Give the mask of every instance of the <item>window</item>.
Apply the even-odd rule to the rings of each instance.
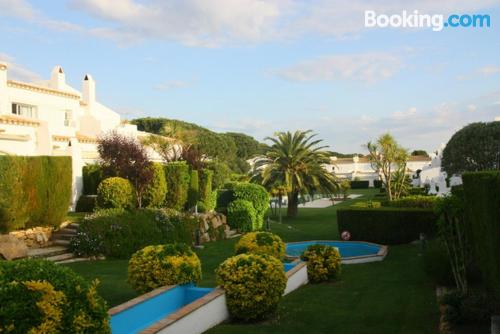
[[[37,107],[32,105],[23,104],[17,103],[13,103],[12,106],[12,114],[13,114],[25,117],[33,118],[37,118]]]
[[[72,114],[71,110],[65,110],[64,126],[68,127],[71,126],[72,118]]]

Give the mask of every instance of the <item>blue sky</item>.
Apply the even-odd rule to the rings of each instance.
[[[53,66],[60,65],[64,68],[68,82],[79,90],[84,73],[91,73],[97,83],[97,98],[126,117],[161,116],[194,122],[218,131],[237,131],[250,134],[260,140],[276,131],[312,128],[334,150],[345,152],[363,151],[362,144],[388,130],[407,148],[432,150],[448,140],[455,130],[472,121],[491,121],[500,114],[500,1],[484,0],[403,1],[331,0],[213,0],[113,0],[28,1],[24,0],[0,0],[0,28],[1,32],[0,59],[10,63],[9,75],[20,80],[32,81],[47,79]],[[364,10],[374,10],[382,15],[416,10],[431,14],[490,14],[491,28],[457,28],[434,32],[430,29],[364,28]]]

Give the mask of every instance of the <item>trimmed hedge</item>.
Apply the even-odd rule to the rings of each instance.
[[[369,188],[369,181],[367,180],[352,180],[351,182],[350,180],[351,189],[365,189]]]
[[[477,262],[483,280],[488,289],[495,295],[495,297],[500,299],[500,188],[500,172],[496,171],[465,173],[462,175],[465,200],[465,209],[467,228],[467,232],[474,254],[474,258]]]
[[[129,180],[119,177],[111,177],[104,180],[99,184],[97,192],[97,206],[100,208],[117,208],[130,209],[135,207],[135,196],[134,189],[132,184]]]
[[[384,206],[403,208],[402,207],[434,209],[435,205],[436,205],[437,197],[433,196],[414,195],[410,196],[403,197],[392,201],[387,201]]]
[[[382,180],[374,180],[373,182],[374,188],[382,188],[383,183]]]
[[[434,211],[429,209],[380,207],[381,208],[351,208],[339,208],[337,212],[339,234],[346,230],[350,232],[353,240],[358,240],[386,244],[404,244],[418,239],[421,232],[425,233],[429,237],[436,235],[436,225],[437,217]]]
[[[234,187],[234,195],[236,199],[245,200],[251,202],[256,212],[256,220],[253,226],[252,230],[259,230],[263,228],[264,222],[264,218],[266,213],[269,208],[269,194],[266,189],[262,186],[257,184],[251,183],[237,183]]]
[[[103,170],[99,164],[90,164],[82,167],[83,187],[83,195],[97,195],[97,189],[101,181],[105,178],[103,174]]]
[[[70,157],[54,157],[42,156],[34,157],[0,156],[0,232],[8,232],[13,230],[38,226],[59,226],[68,211],[71,200],[72,188],[72,165]]]
[[[229,226],[243,232],[247,232],[254,231],[257,227],[257,213],[254,207],[250,201],[238,199],[230,203],[227,209],[227,218]]]
[[[216,194],[214,195],[212,184],[213,175],[213,171],[208,169],[203,169],[199,171],[199,201],[204,203],[204,206],[208,212],[215,208]]]
[[[78,212],[92,212],[96,208],[97,200],[97,195],[83,195],[77,200],[75,211]]]
[[[190,180],[188,192],[188,199],[186,205],[186,209],[189,210],[195,207],[199,199],[199,175],[198,170],[192,170],[190,176]]]
[[[143,199],[143,205],[148,208],[158,208],[162,206],[164,202],[167,191],[167,185],[163,168],[163,165],[157,163],[153,163],[150,168],[153,170],[153,176],[151,181],[146,188],[142,197]]]
[[[188,190],[190,182],[189,167],[186,163],[182,161],[183,162],[171,162],[165,165],[164,166],[165,174],[167,185],[167,192],[165,200],[166,207],[178,210],[183,210],[187,201],[188,197]]]
[[[241,237],[239,241],[235,244],[235,253],[237,254],[248,253],[273,256],[279,259],[283,259],[285,257],[285,253],[286,245],[278,235],[268,232],[260,231],[258,232],[253,232],[247,233]]]

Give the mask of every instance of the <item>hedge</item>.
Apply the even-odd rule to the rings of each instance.
[[[351,189],[365,189],[369,188],[369,181],[361,180],[352,180],[351,182],[350,180]]]
[[[162,206],[164,202],[167,191],[167,185],[164,172],[163,167],[160,163],[153,163],[150,168],[153,170],[153,176],[151,181],[146,188],[142,197],[144,206],[150,208],[158,208]]]
[[[217,192],[217,196],[216,205],[217,211],[224,213],[227,213],[227,208],[232,201],[234,201],[235,198],[233,189],[218,189]]]
[[[474,258],[478,265],[483,280],[487,288],[498,298],[500,298],[500,187],[500,172],[496,171],[465,173],[462,175],[465,200],[465,209],[467,228],[467,232],[474,254]]]
[[[346,230],[349,231],[353,240],[358,240],[386,244],[404,244],[419,239],[420,233],[423,232],[430,238],[436,234],[436,223],[437,217],[433,210],[428,209],[410,208],[394,208],[390,207],[370,208],[351,208],[339,208],[337,212],[339,234]]]
[[[97,195],[81,195],[76,204],[75,212],[91,212],[95,210],[97,199]]]
[[[191,172],[188,193],[188,199],[186,205],[186,209],[189,210],[195,207],[199,199],[199,175],[198,170],[192,170]]]
[[[165,174],[167,185],[167,191],[165,201],[166,206],[173,209],[178,210],[182,210],[187,202],[188,196],[188,190],[190,181],[189,170],[189,166],[184,162],[170,162],[164,166]]]
[[[266,213],[269,208],[269,195],[266,189],[260,185],[252,183],[237,183],[234,187],[234,194],[235,198],[248,201],[252,204],[256,212],[256,221],[253,225],[253,230],[258,230],[263,228],[264,222],[264,218]]]
[[[403,197],[392,201],[388,201],[383,205],[393,207],[405,207],[422,208],[433,209],[436,204],[437,197],[433,196],[414,195]]]
[[[83,195],[96,195],[98,186],[104,178],[103,172],[101,166],[98,164],[90,164],[82,167],[83,189]]]
[[[374,188],[382,188],[383,183],[382,180],[374,180],[373,182]]]
[[[13,230],[38,226],[58,226],[63,220],[69,208],[72,192],[72,165],[70,157],[56,157],[40,156],[34,157],[0,156],[0,232],[8,232]]]
[[[208,169],[203,169],[199,171],[199,197],[200,201],[207,203],[207,202],[211,201],[213,196],[212,194],[213,190],[212,183],[213,175],[213,171],[212,171]]]

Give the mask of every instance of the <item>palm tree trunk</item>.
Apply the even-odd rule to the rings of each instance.
[[[288,193],[288,202],[287,213],[287,217],[293,217],[297,216],[298,210],[298,195],[299,195],[297,191],[293,191]]]

